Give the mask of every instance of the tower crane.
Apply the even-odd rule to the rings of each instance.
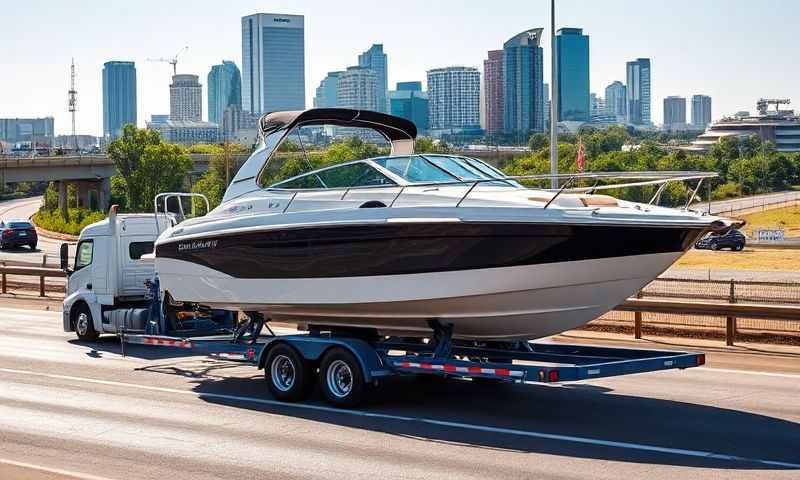
[[[152,62],[159,62],[168,63],[172,65],[173,69],[173,75],[177,75],[177,69],[178,57],[183,53],[190,47],[185,46],[177,52],[173,57],[169,58],[148,58],[147,61]]]

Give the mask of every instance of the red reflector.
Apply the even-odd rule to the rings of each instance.
[[[696,357],[697,366],[700,366],[705,364],[705,354],[698,354]]]
[[[548,381],[551,382],[558,382],[559,380],[559,376],[558,371],[554,370],[552,370],[548,372]]]
[[[420,368],[425,369],[432,369],[432,364],[423,362],[423,363],[420,364]]]
[[[455,372],[457,369],[457,367],[453,365],[445,364],[443,368],[445,372]]]
[[[510,371],[507,369],[495,369],[495,374],[501,376],[508,376],[510,375]]]
[[[468,372],[472,374],[478,374],[482,373],[482,372],[480,367],[479,367],[472,366],[468,367]]]

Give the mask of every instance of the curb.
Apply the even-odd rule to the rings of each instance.
[[[49,231],[42,228],[36,224],[32,215],[29,219],[34,226],[37,232],[38,236],[54,240],[59,240],[66,241],[77,242],[79,238],[78,236]]]

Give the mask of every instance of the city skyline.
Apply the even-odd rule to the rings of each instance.
[[[0,39],[16,46],[4,59],[4,65],[18,74],[0,81],[0,117],[55,117],[56,134],[68,133],[70,124],[66,103],[70,58],[75,55],[78,87],[78,133],[100,134],[102,130],[101,68],[107,60],[132,60],[137,66],[138,125],[142,126],[151,115],[166,111],[171,66],[145,61],[148,57],[169,56],[186,44],[190,46],[178,62],[178,73],[203,75],[222,58],[232,59],[241,69],[241,17],[265,11],[306,15],[305,104],[310,108],[316,86],[326,73],[352,64],[352,56],[373,43],[382,43],[391,54],[388,84],[412,80],[425,81],[425,71],[453,64],[481,68],[485,54],[517,31],[549,24],[549,2],[511,2],[503,8],[461,4],[455,17],[449,1],[434,5],[418,2],[427,15],[403,17],[398,11],[390,24],[385,23],[385,8],[355,2],[362,17],[355,23],[344,5],[331,6],[321,2],[274,1],[267,7],[255,1],[242,1],[229,8],[201,0],[189,11],[180,3],[165,5],[144,1],[132,8],[98,2],[81,34],[75,34],[60,26],[67,6],[34,1],[13,8]],[[656,4],[643,13],[626,7],[636,2],[619,0],[600,6],[576,0],[558,1],[557,27],[580,27],[591,34],[591,91],[600,92],[614,80],[625,81],[625,62],[638,57],[650,58],[653,64],[652,119],[662,119],[661,99],[673,94],[690,95],[700,90],[714,98],[714,119],[743,110],[753,110],[755,100],[763,95],[800,99],[796,65],[779,63],[780,58],[791,58],[789,27],[798,16],[798,5],[787,1],[773,1],[776,8],[765,11],[743,1],[726,3],[726,17],[711,24],[705,20],[715,11],[713,2],[676,1],[668,7]],[[545,53],[544,80],[549,81],[549,32],[545,31],[543,43]],[[760,50],[751,39],[767,34],[776,48]],[[34,20],[47,34],[38,39],[24,27]],[[621,8],[630,14],[624,23],[608,16]],[[108,42],[98,41],[109,35],[136,40]],[[749,24],[749,35],[740,35],[739,24]],[[719,55],[707,59],[705,52],[713,48]],[[763,20],[754,26],[749,20],[757,15]],[[215,32],[212,36],[197,35],[203,29]],[[125,14],[124,26],[114,20]],[[414,25],[413,35],[402,25]],[[478,25],[480,35],[468,35]]]

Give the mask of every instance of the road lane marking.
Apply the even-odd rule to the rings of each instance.
[[[103,477],[82,473],[66,470],[53,468],[6,459],[0,458],[0,465],[5,465],[44,472],[68,477],[72,477],[81,480],[113,480],[107,477]]]
[[[342,409],[327,406],[296,403],[286,403],[274,400],[243,396],[211,393],[201,393],[164,387],[159,387],[73,376],[52,374],[16,369],[0,368],[0,372],[14,374],[75,381],[86,383],[193,396],[197,398],[207,398],[259,404],[299,410],[309,410],[360,417],[374,418],[405,422],[412,422],[479,432],[499,433],[523,437],[567,442],[587,445],[625,449],[643,452],[712,459],[716,460],[749,463],[796,469],[800,469],[800,463],[793,463],[723,454],[709,451],[673,448],[644,444],[597,439],[595,438],[530,431],[432,419],[423,417],[416,417]]]
[[[800,375],[796,374],[766,372],[762,372],[749,370],[742,370],[718,368],[706,367],[698,368],[692,370],[700,372],[706,371],[714,373],[724,373],[739,374],[761,376],[785,378],[800,379]]]

